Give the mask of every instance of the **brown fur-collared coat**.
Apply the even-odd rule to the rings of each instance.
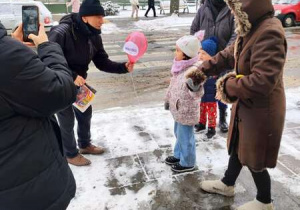
[[[287,46],[284,31],[279,20],[273,17],[273,7],[270,0],[225,0],[234,13],[236,22],[236,31],[238,37],[235,43],[219,53],[209,61],[202,64],[199,69],[207,75],[218,75],[225,69],[235,68],[235,72],[232,72],[219,79],[217,85],[218,93],[221,97],[223,102],[233,103],[227,143],[230,153],[234,145],[238,155],[239,159],[242,164],[256,171],[260,171],[266,168],[274,168],[276,164],[284,125],[286,104],[283,81],[283,70],[286,57]],[[239,135],[235,139],[235,134],[238,129]]]

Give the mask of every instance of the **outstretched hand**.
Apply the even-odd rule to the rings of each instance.
[[[131,63],[129,60],[125,65],[129,73],[133,72],[134,64],[135,63]]]

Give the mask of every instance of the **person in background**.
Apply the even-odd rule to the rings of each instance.
[[[139,2],[138,0],[130,0],[130,1],[132,8],[132,12],[131,17],[134,18],[134,12],[135,14],[136,12],[136,17],[135,18],[138,18]]]
[[[210,76],[206,81],[204,85],[204,94],[201,99],[200,108],[200,110],[199,131],[207,129],[206,128],[206,123],[208,120],[208,129],[206,134],[207,138],[207,139],[211,139],[216,133],[215,127],[216,129],[217,107],[217,103],[215,98],[216,94],[216,82],[217,76]],[[217,40],[214,36],[210,38],[205,40],[201,42],[201,46],[202,46],[199,52],[199,59],[200,61],[204,61],[208,60],[217,53]]]
[[[88,67],[91,61],[92,61],[99,70],[111,73],[123,74],[133,71],[133,65],[129,61],[121,63],[111,61],[104,49],[101,36],[100,36],[104,15],[104,9],[100,4],[99,0],[84,0],[78,13],[73,13],[65,16],[60,20],[60,24],[52,28],[49,34],[49,40],[58,43],[61,47],[67,60],[69,66],[72,71],[74,82],[77,87],[83,86],[86,82]],[[71,164],[77,166],[83,166],[91,164],[90,160],[83,156],[82,154],[89,154],[98,155],[104,153],[104,148],[91,144],[91,134],[90,130],[91,126],[92,110],[92,105],[84,112],[80,111],[72,105],[57,113],[62,135],[64,150],[67,157],[67,161]],[[79,151],[77,148],[74,131],[75,116],[78,122],[78,126],[77,130]]]
[[[67,7],[73,6],[72,7],[72,13],[78,13],[79,12],[80,4],[80,0],[71,0],[71,1],[66,3]]]
[[[199,8],[190,28],[190,34],[193,35],[200,31],[204,31],[204,39],[215,36],[218,41],[218,52],[223,50],[232,43],[233,43],[236,37],[235,28],[234,17],[230,10],[224,1],[225,0],[205,0],[203,5]],[[227,105],[219,101],[218,100],[219,114],[219,121],[218,125],[221,131],[225,133],[228,132],[228,125],[226,120],[227,112]],[[200,124],[195,125],[195,131],[198,132],[202,129]],[[222,74],[225,72],[223,70]],[[231,71],[231,69],[228,70]]]
[[[172,68],[171,70],[172,76],[170,84],[166,94],[165,103],[166,103],[165,108],[170,110],[173,116],[175,122],[174,125],[174,131],[176,139],[176,142],[174,150],[174,156],[170,156],[165,159],[165,163],[171,166],[172,171],[180,173],[194,170],[196,161],[196,150],[193,126],[198,122],[199,116],[199,101],[203,93],[203,87],[202,85],[206,79],[204,75],[199,72],[200,79],[194,83],[199,84],[195,89],[190,89],[188,85],[185,84],[186,80],[185,75],[189,71],[189,67],[193,66],[198,61],[199,41],[195,36],[188,35],[182,37],[176,41],[176,50]]]
[[[271,0],[225,0],[235,16],[237,39],[233,44],[225,49],[209,60],[202,63],[197,70],[195,70],[190,78],[197,81],[197,78],[193,78],[197,71],[202,72],[208,76],[219,75],[225,69],[234,68],[234,72],[227,73],[217,81],[217,91],[216,98],[220,99],[225,102],[232,104],[231,118],[227,140],[228,154],[230,155],[227,169],[221,180],[206,180],[201,183],[201,189],[207,192],[214,193],[230,197],[234,196],[235,192],[235,185],[243,166],[247,167],[252,175],[257,191],[256,198],[248,202],[237,208],[237,210],[274,210],[271,197],[271,179],[267,169],[276,167],[285,120],[286,106],[285,90],[283,80],[284,65],[286,60],[287,50],[287,44],[285,36],[285,32],[280,21],[274,15],[274,9]]]
[[[18,27],[11,37],[7,35],[5,27],[0,22],[0,139],[0,166],[1,170],[0,177],[0,209],[6,210],[45,209],[49,210],[66,209],[75,194],[76,186],[73,175],[63,154],[60,129],[54,114],[73,103],[76,97],[76,88],[73,81],[71,72],[68,68],[67,62],[59,45],[49,41],[42,24],[40,25],[38,37],[30,33],[29,39],[33,40],[37,49],[37,53],[23,44],[32,45],[31,43],[23,43],[22,24]]]
[[[148,12],[150,11],[151,8],[153,11],[153,13],[154,17],[158,17],[156,15],[155,4],[155,0],[148,0],[148,8],[145,14],[145,17],[148,17],[147,14],[148,16]]]

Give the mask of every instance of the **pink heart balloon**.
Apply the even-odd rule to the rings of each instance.
[[[124,48],[123,46],[123,51],[127,53],[128,58],[131,63],[136,63],[139,59],[139,58],[143,56],[147,49],[148,44],[147,39],[143,33],[139,32],[132,32],[132,33],[128,35],[125,41]]]

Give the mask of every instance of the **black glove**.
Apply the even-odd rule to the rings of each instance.
[[[187,86],[190,91],[195,92],[199,91],[201,87],[201,83],[197,84],[198,85],[194,84],[194,83],[192,79],[190,78],[188,78],[186,82]]]
[[[164,108],[165,110],[169,110],[169,102],[165,102],[164,104]]]

